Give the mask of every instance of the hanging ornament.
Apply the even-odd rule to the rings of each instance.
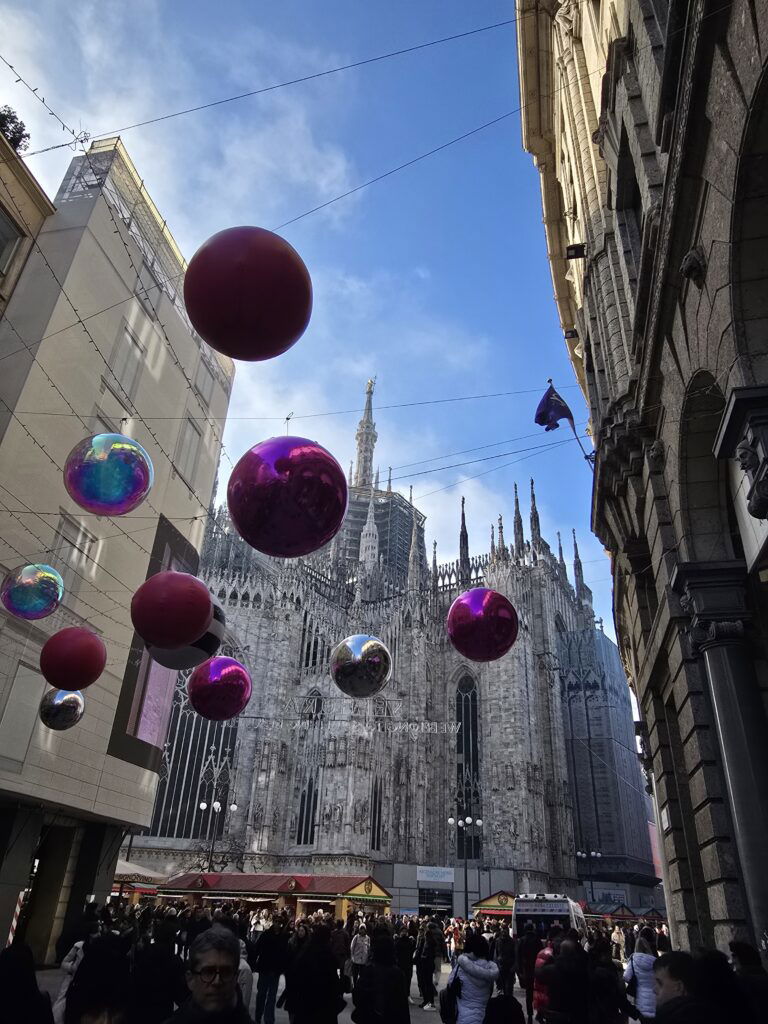
[[[458,596],[449,609],[446,626],[449,640],[458,652],[472,661],[485,662],[499,659],[511,649],[518,635],[518,617],[514,607],[502,594],[488,588],[475,588]]]
[[[307,268],[294,248],[281,237],[265,229],[249,226],[241,226],[220,231],[207,240],[195,253],[187,268],[184,281],[184,299],[188,315],[195,329],[212,348],[231,358],[249,361],[260,361],[278,356],[294,345],[306,329],[312,310],[312,284]]]
[[[154,477],[152,462],[147,452],[138,442],[124,435],[104,433],[85,438],[71,450],[64,468],[64,484],[71,498],[82,508],[91,513],[106,516],[122,516],[136,509],[146,498],[152,486]]]
[[[213,619],[207,631],[199,638],[191,644],[175,649],[166,649],[150,645],[147,649],[151,658],[159,664],[169,669],[184,670],[193,668],[199,665],[216,654],[223,640],[226,628],[226,620],[224,611],[216,596],[210,595],[213,606]]]
[[[52,730],[63,731],[72,728],[82,719],[85,709],[85,703],[83,695],[79,691],[55,690],[49,690],[43,695],[39,707],[39,718],[43,725]]]
[[[50,615],[59,607],[64,595],[64,586],[62,576],[51,566],[43,564],[30,564],[15,569],[8,573],[0,589],[0,599],[6,610],[17,617],[27,620],[38,620]]]
[[[311,553],[330,541],[340,528],[346,513],[348,497],[346,480],[342,469],[332,455],[316,442],[299,437],[281,436],[264,441],[254,446],[241,457],[231,474],[228,486],[228,507],[231,519],[239,533],[249,545],[269,556],[293,558]]]
[[[247,705],[252,693],[252,681],[245,667],[233,658],[218,656],[208,660],[196,668],[187,682],[187,693],[190,704],[201,717],[214,721],[223,721],[231,719],[241,713]]]
[[[146,645],[166,649],[182,648],[193,643],[203,636],[210,626],[213,618],[213,605],[211,595],[204,583],[196,577],[188,573],[167,570],[149,577],[135,592],[131,602],[131,617],[135,629]]]
[[[346,638],[335,647],[330,656],[330,674],[337,687],[348,696],[354,698],[368,698],[380,692],[386,685],[392,675],[392,660],[390,652],[382,641],[373,635],[358,634]]]
[[[92,684],[100,677],[106,665],[107,651],[103,640],[91,630],[80,627],[68,627],[52,635],[43,645],[40,655],[40,665],[41,673],[49,684],[63,691],[78,691]]]

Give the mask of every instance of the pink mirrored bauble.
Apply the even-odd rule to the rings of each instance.
[[[221,231],[209,238],[192,257],[185,274],[184,297],[187,312],[194,327],[211,347],[231,358],[250,361],[266,360],[281,354],[293,345],[305,331],[312,312],[312,284],[306,266],[291,245],[273,232],[253,226],[240,226]]]
[[[233,470],[228,484],[228,508],[232,521],[239,533],[249,545],[269,556],[293,558],[311,553],[329,542],[341,527],[347,509],[348,493],[344,472],[333,456],[316,442],[299,437],[285,436],[272,438],[256,445],[244,454]]]
[[[252,684],[250,676],[245,667],[233,658],[218,655],[195,668],[187,683],[187,693],[190,704],[201,717],[214,721],[222,721],[230,719],[241,713],[247,705],[252,693]]]
[[[143,447],[132,438],[119,434],[104,433],[85,438],[72,449],[64,466],[64,484],[71,498],[85,511],[104,516],[122,516],[134,510],[145,500],[152,486],[154,477],[151,459]]]
[[[493,590],[485,588],[476,588],[459,595],[449,609],[446,625],[449,640],[458,652],[472,661],[483,662],[497,660],[510,650],[518,636],[518,617],[514,607],[505,596]]]

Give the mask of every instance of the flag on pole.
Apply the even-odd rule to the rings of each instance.
[[[555,389],[550,378],[548,388],[538,405],[535,415],[535,424],[545,427],[545,431],[550,431],[558,428],[560,420],[565,419],[569,422],[575,434],[574,417],[568,405]]]

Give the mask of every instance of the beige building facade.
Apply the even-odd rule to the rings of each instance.
[[[59,936],[66,932],[89,896],[103,900],[111,885],[118,850],[126,831],[149,825],[176,675],[150,662],[131,626],[129,611],[132,594],[148,576],[165,567],[195,572],[216,474],[233,373],[232,363],[210,351],[189,326],[180,296],[185,263],[120,140],[108,138],[73,159],[52,206],[39,189],[32,199],[29,175],[17,157],[3,165],[2,211],[25,235],[15,247],[24,260],[0,323],[0,561],[3,572],[30,562],[48,562],[62,573],[66,591],[62,606],[49,618],[30,623],[2,612],[0,625],[0,928],[6,936],[23,892],[27,896],[20,923],[39,963],[52,961]],[[61,472],[68,453],[81,438],[99,432],[122,432],[140,441],[152,458],[156,478],[146,502],[126,517],[107,518],[85,513],[66,495]],[[39,671],[39,651],[49,634],[70,625],[86,625],[101,634],[109,650],[106,671],[85,693],[86,711],[81,723],[66,732],[52,732],[38,721],[38,704],[47,687]]]
[[[767,261],[768,211],[768,7],[742,0],[729,4],[644,0],[549,3],[517,0],[523,142],[540,171],[545,230],[559,317],[575,372],[589,407],[596,453],[591,524],[611,555],[617,633],[622,657],[644,718],[643,747],[659,810],[668,908],[676,938],[684,948],[715,943],[723,949],[734,933],[768,943],[768,760],[766,582],[768,491]]]

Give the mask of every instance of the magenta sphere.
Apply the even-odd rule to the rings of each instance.
[[[214,721],[222,721],[230,719],[241,713],[247,705],[252,693],[252,681],[245,667],[233,658],[218,656],[210,659],[197,667],[187,681],[187,692],[189,701],[194,710],[202,717]]]
[[[341,527],[346,512],[348,499],[347,484],[342,468],[331,454],[317,443],[300,437],[284,436],[269,439],[254,446],[241,457],[231,474],[228,486],[228,505],[230,516],[238,532],[249,545],[265,554],[276,557],[295,558],[315,551],[331,540]]]
[[[497,660],[510,650],[518,636],[518,618],[515,608],[505,596],[493,590],[485,588],[476,588],[459,595],[449,609],[446,625],[449,640],[458,652],[472,661],[483,662]]]

